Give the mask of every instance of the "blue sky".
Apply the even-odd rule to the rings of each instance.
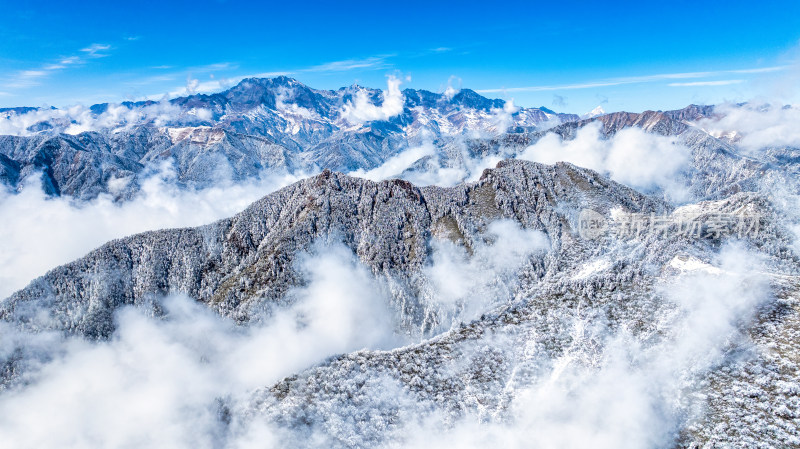
[[[178,95],[190,87],[203,91],[221,90],[245,76],[288,74],[313,87],[333,89],[355,83],[384,88],[388,73],[411,78],[402,86],[442,92],[449,84],[471,88],[493,98],[514,98],[516,104],[582,113],[600,104],[608,111],[680,108],[690,103],[715,103],[769,96],[792,102],[800,52],[800,2],[665,2],[462,2],[446,5],[435,2],[359,2],[320,4],[305,2],[262,3],[233,1],[151,2],[0,2],[0,107],[83,104]]]

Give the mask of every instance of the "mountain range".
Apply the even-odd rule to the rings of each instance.
[[[228,90],[217,94],[182,97],[163,102],[126,102],[119,105],[100,104],[92,106],[78,117],[47,110],[22,108],[0,111],[8,122],[24,122],[15,132],[20,135],[1,137],[0,179],[16,188],[34,173],[43,173],[43,186],[49,194],[90,198],[104,192],[128,197],[139,186],[136,182],[147,166],[167,160],[174,161],[178,180],[183,183],[203,187],[216,175],[239,180],[272,172],[309,172],[326,168],[341,171],[374,168],[409,146],[429,141],[441,149],[462,138],[503,133],[505,128],[532,129],[544,123],[559,123],[577,119],[576,115],[558,114],[544,108],[515,108],[510,112],[504,111],[505,101],[487,99],[466,88],[451,96],[413,89],[383,91],[355,86],[334,91],[314,90],[286,76],[269,79],[246,79]],[[368,107],[379,109],[387,102],[398,101],[390,117],[379,111],[375,120],[364,121],[358,114],[360,101],[375,102]],[[120,179],[129,181],[129,188],[109,192],[108,182]]]
[[[690,106],[677,111],[603,114],[583,119],[573,114],[560,114],[546,108],[519,108],[500,100],[490,100],[467,88],[447,95],[409,89],[400,91],[395,82],[387,92],[355,86],[334,91],[314,90],[286,76],[269,79],[245,79],[227,91],[210,95],[198,94],[162,102],[127,102],[117,105],[99,104],[78,112],[52,109],[18,108],[2,110],[7,126],[0,129],[0,180],[14,189],[22,189],[27,180],[41,176],[41,186],[48,195],[65,195],[85,200],[107,193],[119,200],[133,197],[141,187],[141,181],[169,165],[176,183],[193,188],[207,187],[224,180],[235,182],[278,174],[311,174],[326,169],[348,173],[375,169],[409,148],[428,145],[431,149],[420,155],[416,168],[424,171],[434,167],[461,171],[465,181],[471,160],[490,156],[513,157],[549,133],[571,140],[577,130],[591,123],[600,123],[603,138],[630,127],[661,135],[677,137],[692,150],[693,157],[713,162],[710,152],[723,152],[730,163],[745,166],[725,139],[717,139],[690,123],[714,115],[714,106]],[[699,198],[706,197],[720,185],[691,186]],[[396,103],[390,117],[379,111],[387,101]],[[355,109],[378,115],[367,121]],[[754,171],[736,174],[743,183]],[[714,170],[698,161],[695,168]],[[690,172],[683,175],[688,180],[697,179]],[[402,170],[392,175],[402,176]]]
[[[680,110],[589,114],[587,118],[487,99],[468,89],[449,95],[400,88],[394,79],[385,92],[354,86],[334,91],[313,90],[288,77],[245,80],[225,92],[154,102],[96,105],[78,115],[35,109],[2,110],[10,124],[31,113],[41,119],[0,138],[0,175],[11,188],[18,189],[40,172],[45,192],[88,200],[108,193],[121,202],[135,197],[140,181],[168,161],[181,185],[194,188],[278,173],[310,174],[306,178],[263,197],[235,216],[198,227],[156,230],[114,240],[36,279],[0,303],[0,367],[0,400],[33,390],[80,345],[129,345],[130,309],[157,323],[182,322],[166,298],[180,294],[208,314],[191,315],[190,323],[212,333],[208,315],[232,324],[238,337],[272,325],[301,342],[297,348],[326,344],[321,337],[306,345],[304,330],[329,329],[342,315],[332,297],[364,297],[345,327],[357,333],[370,324],[393,335],[390,344],[357,341],[234,392],[205,386],[173,400],[208,447],[235,447],[263,426],[274,446],[343,448],[448,446],[697,448],[702,447],[792,447],[800,444],[800,257],[796,208],[798,149],[780,144],[748,152],[733,135],[712,133],[704,124],[721,116],[719,108],[693,105]],[[566,162],[540,163],[529,159],[555,147],[557,160],[574,152],[606,151],[605,160],[582,157],[601,171]],[[202,365],[223,365],[228,346],[216,352],[211,340],[189,344]],[[452,185],[417,185],[408,181],[441,169],[461,169]],[[240,366],[280,365],[263,339]],[[304,306],[308,294],[321,296],[322,318]],[[642,170],[637,154],[662,158]],[[369,311],[386,306],[386,321]],[[405,153],[414,156],[400,165],[390,163]],[[325,254],[345,254],[326,266]],[[380,167],[378,181],[362,176]],[[292,317],[285,329],[279,326],[287,312]]]

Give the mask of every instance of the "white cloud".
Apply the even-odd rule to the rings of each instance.
[[[403,83],[400,79],[394,76],[389,76],[387,82],[387,89],[383,93],[383,102],[381,106],[377,106],[372,103],[366,91],[362,90],[358,90],[352,102],[345,103],[340,112],[342,118],[353,124],[358,124],[376,120],[387,120],[403,112],[404,98],[399,86]]]
[[[17,88],[24,88],[38,85],[40,84],[39,80],[44,77],[49,73],[49,70],[44,69],[40,70],[25,70],[18,72],[16,76],[4,84],[6,87]]]
[[[386,66],[386,60],[393,55],[382,55],[361,59],[352,59],[330,62],[304,69],[301,71],[314,72],[335,72],[348,71],[358,69],[378,69]]]
[[[61,59],[58,64],[65,65],[69,65],[78,64],[82,62],[79,56],[71,56],[70,57],[66,57]]]
[[[491,111],[493,115],[492,120],[497,133],[505,133],[510,126],[514,124],[514,120],[513,115],[521,109],[514,105],[513,97],[505,102],[503,108],[493,108]]]
[[[454,75],[448,79],[447,85],[443,93],[444,97],[449,101],[450,100],[461,91],[462,80]]]
[[[549,239],[543,232],[523,229],[515,222],[507,220],[499,220],[490,223],[483,237],[486,241],[473,242],[472,254],[468,254],[465,248],[466,242],[453,242],[448,237],[438,238],[432,242],[433,253],[432,262],[422,272],[430,282],[431,289],[422,293],[422,299],[437,309],[443,331],[464,322],[469,322],[479,317],[481,313],[511,301],[518,283],[518,272],[533,255],[543,255],[550,247]]]
[[[102,51],[107,50],[111,48],[111,46],[107,44],[98,44],[96,43],[80,50],[82,52],[86,53],[87,57],[94,58],[98,58],[107,56],[109,55],[101,53]]]
[[[744,82],[744,80],[740,79],[735,79],[731,80],[704,81],[691,82],[677,83],[669,83],[668,86],[673,87],[690,87],[713,86],[721,86],[737,84]]]
[[[409,148],[386,160],[384,163],[377,167],[369,170],[359,169],[349,173],[349,175],[377,181],[394,177],[399,177],[406,170],[419,160],[425,157],[434,155],[437,149],[430,143],[425,143],[419,146]]]
[[[238,64],[230,62],[219,62],[205,65],[192,67],[187,70],[195,72],[201,72],[201,73],[218,71],[223,70],[228,70],[238,68]]]
[[[185,91],[187,95],[192,95],[196,93],[200,83],[199,80],[189,77],[188,79],[187,77],[187,82],[185,87]]]
[[[774,105],[759,106],[752,104],[743,105],[723,104],[715,108],[715,112],[719,117],[702,119],[695,124],[713,135],[733,138],[736,144],[748,151],[753,152],[767,147],[786,146],[800,147],[800,108],[794,107],[782,107]]]
[[[18,195],[3,190],[0,194],[0,232],[7,237],[0,240],[0,300],[23,287],[34,278],[59,265],[75,259],[110,240],[149,230],[200,225],[234,215],[259,198],[300,178],[292,176],[264,176],[262,180],[236,184],[224,181],[211,188],[194,191],[181,189],[174,184],[174,173],[168,165],[163,165],[160,173],[143,181],[141,192],[134,198],[119,205],[106,195],[85,203],[76,204],[66,197],[48,198],[42,191],[38,182],[31,180]],[[117,187],[126,180],[113,179],[109,188]]]
[[[206,81],[201,82],[197,79],[188,77],[185,85],[169,92],[166,95],[167,98],[172,98],[193,95],[199,93],[216,92],[222,90],[229,84],[229,80],[225,79]],[[158,95],[152,95],[145,97],[148,99],[162,99],[166,96],[163,93]]]
[[[449,100],[451,99],[460,92],[460,89],[458,89],[450,85],[449,84],[445,90],[444,89],[443,95]]]
[[[677,79],[707,78],[729,74],[749,74],[778,72],[790,68],[790,66],[777,66],[772,67],[745,69],[696,72],[669,73],[605,79],[606,80],[597,80],[561,85],[546,85],[521,87],[482,89],[476,91],[480,93],[536,92],[543,91],[571,90],[632,84],[649,83]]]
[[[387,160],[379,166],[369,170],[359,169],[349,173],[352,176],[364,177],[375,181],[392,178],[400,178],[419,186],[428,186],[433,185],[445,187],[451,187],[463,182],[477,181],[485,169],[492,168],[505,158],[514,156],[507,149],[503,149],[499,152],[480,157],[472,157],[463,141],[457,141],[452,143],[458,151],[447,156],[441,150],[428,141],[418,146],[408,148]]]
[[[23,70],[19,72],[14,76],[4,82],[5,87],[20,88],[26,88],[38,85],[40,84],[39,80],[65,68],[69,66],[79,65],[85,63],[87,58],[92,59],[104,57],[109,55],[101,52],[110,49],[110,45],[102,44],[94,44],[80,50],[85,55],[63,57],[59,59],[58,63],[52,63],[44,64],[40,69],[27,70]]]
[[[294,90],[281,86],[278,90],[275,100],[276,104],[276,109],[281,112],[302,117],[306,119],[315,119],[319,118],[315,112],[300,106],[292,102],[296,94]]]
[[[689,149],[671,137],[649,134],[637,128],[624,129],[608,139],[602,139],[600,132],[601,123],[592,123],[578,130],[575,139],[563,141],[558,135],[552,133],[548,134],[518,155],[518,158],[548,164],[564,161],[607,174],[616,181],[634,188],[647,191],[657,187],[662,190],[672,199],[678,201],[685,200],[688,193],[684,184],[679,180],[682,172],[689,168],[691,154]]]
[[[162,320],[145,311],[128,308],[117,313],[115,337],[105,342],[90,342],[74,338],[60,341],[53,335],[20,335],[5,323],[0,323],[0,359],[6,360],[12,350],[22,347],[27,357],[35,357],[36,351],[45,350],[53,360],[27,374],[36,381],[19,390],[0,395],[0,440],[14,448],[69,447],[125,448],[135,446],[185,448],[235,447],[237,437],[226,432],[223,407],[238,408],[247,402],[250,392],[319,362],[332,355],[363,349],[391,348],[400,341],[394,333],[393,316],[387,299],[367,268],[360,264],[350,250],[340,246],[318,247],[300,260],[306,286],[288,292],[294,303],[246,329],[220,317],[192,299],[175,295],[160,302],[167,315]]]
[[[752,321],[758,305],[770,299],[765,279],[758,274],[758,258],[736,247],[727,246],[723,250],[715,264],[720,268],[715,275],[704,271],[687,273],[661,286],[658,320],[656,326],[659,335],[636,335],[625,326],[611,327],[604,324],[605,311],[595,316],[589,303],[574,313],[553,318],[570,333],[563,349],[552,357],[518,370],[506,382],[504,392],[513,393],[508,409],[508,418],[479,423],[474,415],[468,415],[453,425],[445,425],[434,417],[403,430],[409,439],[405,448],[445,447],[480,448],[484,447],[566,449],[581,448],[614,449],[622,447],[641,449],[674,445],[675,434],[702,411],[704,396],[696,394],[702,387],[702,377],[724,359],[732,344],[746,349],[748,342],[739,325]],[[532,355],[545,349],[537,347],[535,331],[530,334],[526,352]],[[526,372],[535,374],[526,379]]]
[[[20,72],[20,76],[25,77],[40,77],[46,75],[47,72],[42,70],[25,70]]]
[[[99,114],[95,114],[88,107],[77,105],[62,109],[44,108],[20,114],[11,111],[0,116],[0,134],[7,135],[26,136],[36,134],[28,129],[33,125],[40,122],[47,121],[55,127],[57,131],[73,135],[88,131],[111,130],[118,130],[145,123],[151,123],[157,126],[162,126],[172,121],[183,119],[192,119],[209,120],[212,115],[209,110],[201,109],[184,110],[166,101],[139,107],[130,107],[119,104],[109,104],[106,110]]]

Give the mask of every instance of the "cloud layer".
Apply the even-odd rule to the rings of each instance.
[[[563,140],[554,133],[548,134],[518,155],[520,159],[549,164],[561,161],[565,161],[609,175],[613,180],[637,189],[645,191],[661,190],[674,200],[681,201],[687,199],[687,191],[685,185],[681,180],[681,173],[688,169],[691,161],[691,151],[674,138],[647,133],[637,128],[630,128],[622,130],[609,139],[602,139],[600,132],[600,123],[592,123],[578,130],[573,140]]]
[[[703,119],[697,122],[698,126],[706,130],[714,136],[731,138],[738,146],[750,152],[755,152],[767,147],[779,147],[788,146],[800,148],[800,108],[791,106],[787,107],[768,105],[747,104],[743,105],[723,104],[715,108],[715,112],[719,117]]]
[[[156,319],[145,310],[125,309],[116,314],[117,331],[109,342],[89,342],[77,339],[62,340],[52,335],[19,335],[10,325],[0,322],[0,360],[5,361],[19,352],[37,352],[46,342],[49,361],[28,375],[29,386],[0,394],[0,414],[7,418],[0,421],[0,440],[14,448],[69,447],[124,448],[134,446],[185,448],[237,447],[237,436],[227,435],[228,410],[247,400],[250,392],[318,362],[331,355],[355,350],[387,348],[399,344],[387,300],[366,269],[347,248],[319,246],[300,260],[300,268],[308,284],[289,293],[295,304],[264,319],[260,324],[243,329],[188,298],[173,295],[160,302],[166,316]]]
[[[96,114],[86,107],[78,105],[63,109],[44,108],[24,113],[18,113],[12,112],[0,113],[0,134],[6,135],[25,136],[35,134],[35,130],[29,129],[34,125],[41,122],[47,122],[61,132],[74,135],[90,131],[114,131],[127,128],[139,124],[150,123],[156,126],[163,126],[171,122],[178,121],[202,122],[212,119],[211,111],[204,109],[197,109],[185,110],[168,102],[164,101],[153,104],[137,107],[130,107],[118,104],[109,104],[106,110],[100,114]]]
[[[379,106],[372,103],[366,91],[362,90],[358,90],[352,101],[345,104],[341,111],[342,118],[353,124],[359,124],[371,121],[380,120],[387,120],[403,112],[404,98],[400,89],[402,82],[399,78],[393,76],[389,76],[387,82],[387,89],[383,93],[383,103]]]
[[[168,172],[163,171],[142,181],[142,191],[134,198],[121,204],[104,195],[85,203],[76,203],[65,197],[49,198],[42,191],[39,182],[32,180],[17,195],[0,188],[0,231],[5,237],[0,240],[0,299],[25,286],[32,279],[59,265],[81,257],[90,250],[110,240],[149,230],[200,225],[231,216],[261,197],[298,179],[293,176],[265,176],[261,179],[236,184],[223,181],[215,187],[199,190],[185,190],[178,187]]]
[[[542,373],[530,382],[521,374],[518,380],[509,378],[507,388],[519,388],[509,406],[511,417],[485,424],[470,415],[450,428],[437,420],[407,429],[408,448],[445,447],[481,448],[488,447],[560,449],[593,447],[598,449],[671,447],[675,443],[679,430],[702,412],[704,396],[698,392],[702,377],[723,360],[731,346],[747,348],[750,342],[737,325],[751,321],[759,305],[769,300],[768,288],[758,271],[758,258],[737,246],[726,246],[714,263],[720,270],[687,272],[661,286],[661,296],[666,300],[656,326],[663,335],[635,335],[625,326],[613,328],[604,324],[603,313],[588,306],[586,310],[571,317],[567,313],[560,318],[571,331],[571,341],[557,358],[545,361],[543,366],[527,366],[527,370]],[[535,353],[534,342],[529,342],[531,353]]]

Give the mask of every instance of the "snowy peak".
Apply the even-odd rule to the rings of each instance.
[[[198,127],[166,128],[166,132],[173,144],[183,141],[187,141],[192,144],[203,146],[210,146],[222,142],[225,137],[225,130],[217,129],[205,126]]]
[[[597,117],[603,115],[607,114],[606,113],[602,107],[603,106],[598,106],[594,108],[594,109],[587,113],[581,116],[581,119],[588,119]]]

